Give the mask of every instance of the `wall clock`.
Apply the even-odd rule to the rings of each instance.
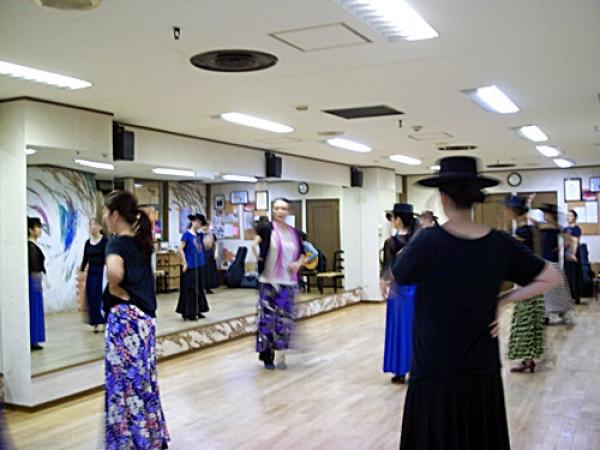
[[[303,195],[306,195],[309,191],[309,187],[308,183],[304,182],[302,182],[298,184],[298,192]]]
[[[518,186],[520,185],[522,181],[522,177],[519,173],[515,172],[511,172],[507,177],[507,182],[509,186],[514,187]]]

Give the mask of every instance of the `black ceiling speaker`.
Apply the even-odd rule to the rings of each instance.
[[[363,185],[363,171],[360,169],[356,167],[351,167],[350,169],[351,187],[362,187]]]
[[[266,166],[266,178],[281,178],[282,174],[282,158],[278,156],[271,152],[265,152]]]
[[[113,158],[115,161],[119,160],[130,161],[134,161],[134,133],[126,130],[123,126],[118,125],[117,123],[113,123]]]
[[[191,64],[201,69],[220,72],[245,72],[262,70],[274,66],[278,60],[277,56],[263,52],[252,50],[216,50],[195,55],[190,60]]]

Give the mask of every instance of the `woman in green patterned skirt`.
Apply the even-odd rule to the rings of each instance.
[[[545,329],[543,323],[545,310],[543,295],[519,302],[515,304],[512,318],[508,352],[509,360],[523,359],[520,365],[512,368],[510,372],[525,372],[529,370],[532,374],[535,369],[534,359],[540,357],[544,350]],[[528,223],[527,213],[528,213],[527,201],[525,197],[508,195],[505,200],[507,218],[516,221],[514,237],[533,251],[534,237],[532,228]]]

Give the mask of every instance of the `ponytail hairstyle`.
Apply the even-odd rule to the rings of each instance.
[[[137,199],[134,194],[128,191],[112,191],[105,199],[105,206],[111,213],[117,211],[132,228],[135,233],[135,239],[144,254],[145,259],[149,262],[153,249],[153,237],[152,224],[150,218],[144,211],[139,208]]]
[[[474,203],[483,203],[485,200],[485,195],[477,185],[468,181],[454,181],[452,182],[446,183],[440,186],[439,190],[449,196],[454,202],[457,208],[462,209],[470,209]]]

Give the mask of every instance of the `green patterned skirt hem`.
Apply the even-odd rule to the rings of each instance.
[[[543,295],[515,303],[512,319],[508,350],[508,358],[512,360],[530,358],[539,358],[544,352],[545,329],[543,322],[545,311]]]

